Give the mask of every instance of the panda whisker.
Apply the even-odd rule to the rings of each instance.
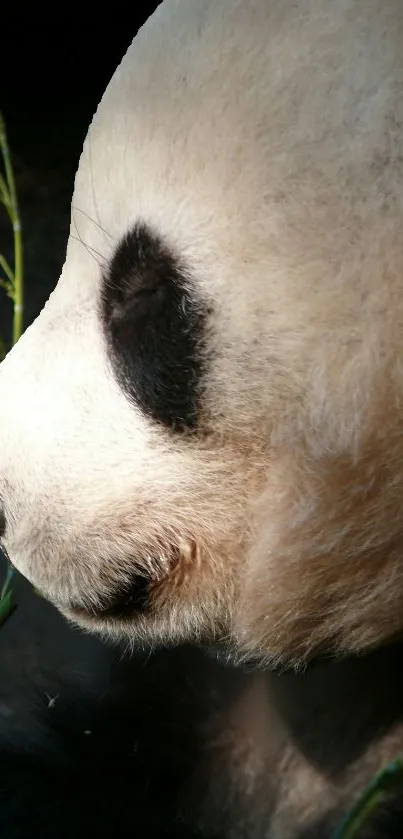
[[[107,237],[113,241],[116,241],[115,237],[111,234],[101,225],[99,221],[96,220],[89,214],[76,205],[72,205],[72,211],[77,212],[86,217],[90,221],[104,233]]]
[[[82,245],[102,269],[105,266],[106,260],[104,255],[94,248],[86,243],[79,235],[77,236],[71,235],[70,238],[78,242]]]

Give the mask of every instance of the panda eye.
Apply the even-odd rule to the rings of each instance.
[[[101,298],[102,321],[110,359],[116,379],[127,396],[137,404],[146,415],[174,431],[193,431],[197,429],[204,368],[204,340],[206,309],[201,300],[197,300],[193,287],[185,272],[163,242],[145,224],[136,226],[122,239],[113,256],[103,280]]]

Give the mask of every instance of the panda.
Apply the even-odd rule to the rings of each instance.
[[[403,445],[401,436],[403,303],[403,5],[397,0],[163,0],[133,41],[104,94],[86,138],[75,181],[65,263],[59,281],[43,310],[0,366],[0,464],[1,542],[11,562],[70,623],[132,651],[177,648],[188,643],[229,658],[230,700],[202,726],[204,747],[183,797],[184,821],[206,836],[325,839],[379,768],[402,751],[401,644],[403,624],[402,545]],[[399,795],[361,836],[401,836],[403,813]],[[205,681],[219,682],[211,657]]]

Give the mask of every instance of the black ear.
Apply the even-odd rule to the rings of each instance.
[[[162,241],[145,224],[137,224],[120,242],[111,261],[102,286],[102,315],[109,353],[116,378],[123,389],[147,415],[175,431],[194,431],[197,427],[204,366],[204,337],[206,310],[201,301],[196,299],[195,293],[179,264]]]

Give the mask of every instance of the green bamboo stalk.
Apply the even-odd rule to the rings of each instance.
[[[13,314],[12,343],[15,344],[21,336],[23,329],[24,295],[23,250],[21,221],[13,168],[10,153],[4,119],[0,112],[0,149],[3,161],[5,177],[1,176],[0,185],[0,199],[4,205],[9,215],[13,230],[14,244],[14,267],[10,278],[10,269],[4,257],[1,257],[0,262],[7,279],[1,283],[13,301]]]
[[[391,793],[398,790],[403,790],[403,759],[399,757],[385,766],[375,777],[364,791],[357,802],[352,808],[334,834],[331,839],[359,839],[361,828],[367,824],[376,811],[382,804],[386,802]]]
[[[0,285],[13,303],[12,340],[13,345],[18,341],[23,331],[24,297],[24,277],[22,229],[15,180],[4,119],[0,112],[0,151],[3,163],[4,174],[0,173],[0,201],[4,206],[11,222],[13,232],[14,252],[13,268],[9,264],[4,255],[0,254],[0,268],[5,276],[0,276]],[[5,580],[0,592],[0,627],[8,619],[14,610],[13,595],[11,584],[13,576],[13,568],[9,563]],[[0,361],[5,357],[7,350],[4,343],[0,338]]]

